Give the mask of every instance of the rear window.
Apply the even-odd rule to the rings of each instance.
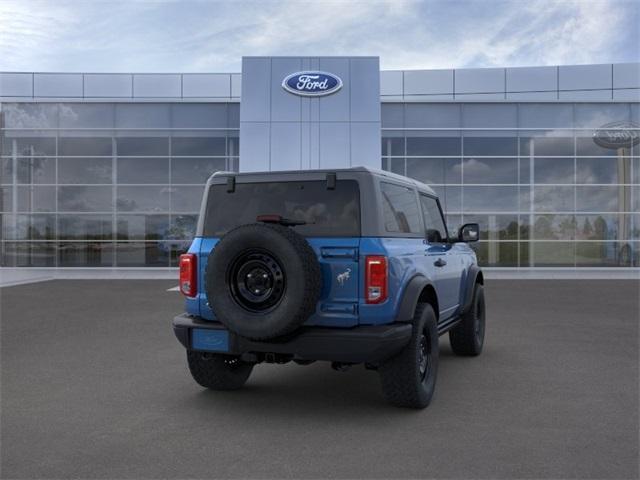
[[[326,181],[281,182],[263,183],[236,183],[235,192],[227,192],[227,185],[212,185],[209,191],[204,228],[204,236],[219,237],[237,226],[254,223],[259,215],[279,215],[288,219],[307,222],[306,224],[290,227],[303,236],[360,236],[360,211],[358,183],[354,180],[337,180],[335,190],[327,189]]]

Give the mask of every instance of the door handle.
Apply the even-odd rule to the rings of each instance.
[[[434,262],[434,266],[438,267],[442,267],[446,265],[447,263],[446,261],[441,258],[439,258]]]

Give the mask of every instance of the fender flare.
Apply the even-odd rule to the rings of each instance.
[[[404,292],[402,299],[399,304],[398,313],[396,317],[396,321],[405,322],[409,322],[413,320],[414,315],[418,300],[422,292],[426,286],[431,285],[431,282],[425,277],[421,275],[415,275],[409,282]]]
[[[467,273],[466,280],[464,283],[464,288],[461,295],[461,307],[460,314],[465,314],[471,307],[473,299],[474,286],[479,276],[481,280],[480,283],[483,283],[483,275],[481,269],[476,265],[472,265],[469,269]]]

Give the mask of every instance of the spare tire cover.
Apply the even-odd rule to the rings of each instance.
[[[321,292],[321,269],[315,253],[305,238],[285,226],[257,223],[237,227],[223,236],[209,255],[205,275],[205,289],[208,301],[217,319],[230,330],[244,337],[256,340],[275,338],[292,332],[305,322],[315,311]]]

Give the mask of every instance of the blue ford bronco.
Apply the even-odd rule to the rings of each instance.
[[[209,179],[204,194],[196,236],[187,254],[180,257],[180,289],[186,298],[186,312],[173,319],[174,333],[187,351],[188,367],[197,384],[215,390],[229,390],[243,387],[255,365],[262,362],[308,364],[319,360],[330,361],[337,371],[359,363],[379,372],[384,397],[393,405],[424,409],[433,397],[438,367],[438,337],[447,332],[454,353],[474,357],[482,352],[485,324],[483,276],[469,242],[479,240],[478,224],[465,224],[454,238],[449,235],[438,198],[430,187],[405,177],[377,170],[360,167],[348,169],[258,173],[217,172]]]

